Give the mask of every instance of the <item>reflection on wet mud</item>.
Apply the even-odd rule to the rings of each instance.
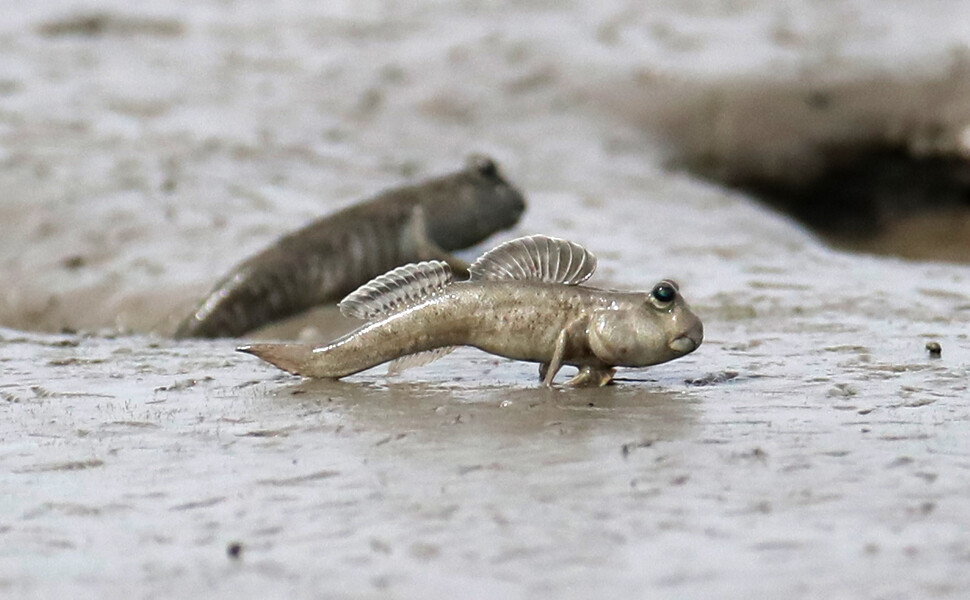
[[[418,382],[357,382],[318,380],[303,380],[273,392],[275,403],[282,404],[312,402],[324,403],[347,418],[354,426],[393,434],[406,431],[420,434],[431,439],[446,440],[457,435],[466,440],[474,438],[487,445],[497,440],[516,441],[546,439],[547,435],[594,439],[619,444],[631,436],[654,439],[676,439],[689,434],[696,418],[696,402],[686,393],[653,388],[640,384],[615,385],[588,389],[550,389],[538,386],[461,384],[422,381]]]

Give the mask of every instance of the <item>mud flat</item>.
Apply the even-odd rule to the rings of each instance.
[[[549,390],[538,387],[533,367],[463,351],[399,379],[372,372],[343,382],[298,382],[226,351],[226,344],[30,335],[6,330],[0,350],[4,379],[0,437],[3,441],[1,585],[13,597],[39,597],[59,593],[112,597],[136,594],[233,596],[260,594],[364,596],[589,597],[598,594],[745,597],[754,596],[958,597],[969,588],[967,512],[967,340],[930,321],[873,331],[856,312],[818,328],[805,314],[736,318],[712,316],[708,343],[695,355],[659,368],[624,372],[618,385],[598,390]],[[943,358],[925,356],[922,339],[943,339]]]
[[[6,71],[0,83],[0,412],[0,594],[16,598],[244,597],[695,598],[965,598],[970,592],[970,407],[968,395],[970,267],[834,251],[800,226],[735,192],[670,167],[704,160],[713,173],[784,173],[818,164],[827,143],[871,140],[960,154],[968,124],[965,7],[956,1],[935,12],[918,5],[804,3],[780,12],[770,3],[670,3],[648,11],[625,1],[579,6],[414,5],[404,10],[275,4],[231,11],[222,3],[106,3],[90,14],[67,2],[21,2],[0,29]],[[672,276],[705,324],[705,345],[686,358],[650,369],[620,371],[618,385],[596,390],[542,389],[534,367],[464,350],[393,379],[378,369],[338,382],[300,382],[233,350],[236,341],[178,342],[165,337],[197,298],[246,254],[314,217],[401,181],[456,168],[470,151],[490,152],[528,196],[529,210],[512,236],[538,232],[576,239],[597,253],[600,263],[593,285],[646,289]],[[324,337],[346,325],[329,314],[262,331],[260,337]]]
[[[959,597],[970,588],[966,567],[970,545],[967,523],[968,339],[948,316],[969,310],[957,292],[967,277],[949,267],[935,267],[951,279],[942,287],[915,279],[926,267],[869,260],[869,273],[857,272],[861,260],[838,257],[792,276],[764,264],[754,274],[732,273],[733,291],[713,283],[688,287],[708,325],[706,345],[685,359],[651,369],[622,371],[617,385],[593,391],[539,388],[534,365],[507,362],[468,349],[390,380],[377,370],[339,382],[300,382],[231,351],[231,342],[184,343],[141,336],[115,338],[30,334],[4,329],[0,346],[3,457],[0,585],[16,598],[60,593],[118,598],[137,594],[234,596],[260,594],[363,596],[588,597],[604,593],[625,595],[750,597],[754,596]],[[932,339],[941,342],[943,356],[932,359],[923,346]],[[887,282],[884,290],[855,286],[881,277]],[[894,284],[900,276],[915,278],[912,288]],[[820,275],[840,273],[827,284]]]

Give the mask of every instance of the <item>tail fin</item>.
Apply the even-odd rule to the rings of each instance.
[[[285,344],[261,343],[238,347],[237,351],[251,354],[278,367],[283,370],[295,375],[306,376],[312,376],[309,371],[309,362],[313,355],[311,346],[299,344]]]

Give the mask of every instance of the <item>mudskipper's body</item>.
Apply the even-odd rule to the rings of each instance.
[[[380,276],[348,296],[339,305],[344,314],[366,320],[370,323],[327,345],[314,348],[297,344],[257,344],[239,348],[296,375],[320,378],[340,378],[392,360],[390,372],[429,362],[461,345],[472,346],[499,356],[540,363],[540,376],[548,386],[563,365],[576,365],[581,372],[568,383],[575,385],[603,385],[610,382],[617,366],[642,367],[672,360],[695,350],[703,339],[702,323],[680,296],[674,283],[662,280],[649,292],[621,292],[577,285],[594,273],[596,257],[577,244],[544,236],[532,236],[501,244],[470,266],[470,281],[456,282],[447,264],[436,261],[407,265]]]
[[[289,235],[239,265],[215,287],[180,325],[175,334],[177,338],[238,336],[268,323],[294,315],[317,305],[335,302],[367,281],[397,266],[424,260],[442,259],[461,272],[468,266],[449,255],[450,251],[472,246],[496,232],[514,226],[524,209],[524,201],[520,193],[502,177],[493,161],[485,157],[473,157],[465,170],[419,184],[387,191],[372,199],[320,219]]]

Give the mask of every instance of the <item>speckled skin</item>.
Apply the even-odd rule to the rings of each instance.
[[[299,345],[261,344],[240,348],[297,375],[322,378],[340,378],[408,354],[454,345],[466,345],[509,358],[540,363],[540,374],[548,386],[563,363],[580,367],[580,374],[569,383],[576,385],[602,385],[609,382],[616,366],[641,367],[669,361],[693,351],[703,341],[702,323],[679,294],[668,304],[657,302],[650,293],[612,291],[588,287],[525,281],[471,281],[454,283],[422,303],[365,326],[329,344],[314,349]]]
[[[491,159],[475,156],[462,171],[414,185],[387,191],[369,200],[320,219],[289,235],[242,263],[226,276],[179,326],[175,338],[206,338],[239,336],[259,327],[318,305],[337,301],[370,279],[402,264],[431,259],[445,260],[461,273],[466,265],[450,256],[447,252],[473,245],[517,222],[525,207],[523,196],[504,179]]]

